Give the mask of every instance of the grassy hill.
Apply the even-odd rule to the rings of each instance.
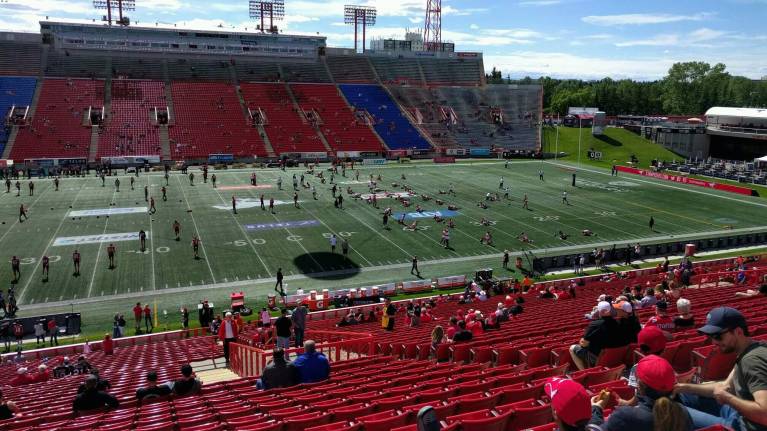
[[[591,128],[582,128],[581,156],[582,163],[610,169],[612,164],[624,164],[631,159],[633,153],[639,160],[639,167],[647,168],[653,159],[667,160],[682,159],[684,158],[668,150],[663,147],[624,129],[618,128],[607,128],[603,136],[596,137],[591,134]],[[578,150],[579,128],[559,127],[558,151],[568,153],[562,159],[574,162],[578,161]],[[553,127],[545,127],[544,132],[544,151],[549,152],[554,152],[556,139],[557,129]],[[588,159],[588,153],[590,149],[601,151],[603,155],[601,161],[592,161]]]

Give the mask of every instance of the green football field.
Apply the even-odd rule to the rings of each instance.
[[[570,185],[574,164],[515,160],[506,168],[502,161],[462,162],[450,166],[425,163],[379,167],[359,166],[359,181],[352,170],[334,177],[344,197],[343,209],[335,209],[329,185],[306,173],[306,180],[316,186],[318,199],[299,185],[300,209],[293,206],[292,175],[301,176],[305,169],[257,170],[259,188],[249,187],[250,170],[216,170],[218,188],[204,183],[198,170],[193,187],[186,176],[173,172],[167,189],[168,201],[161,200],[162,173],[141,174],[132,192],[128,176],[120,176],[120,192],[114,188],[114,177],[107,178],[105,188],[98,177],[62,179],[59,192],[50,180],[35,180],[35,195],[30,197],[24,180],[20,197],[0,189],[0,260],[0,280],[12,281],[10,259],[15,255],[21,259],[21,277],[14,287],[23,315],[58,311],[81,310],[87,323],[89,316],[104,318],[116,312],[128,314],[132,303],[156,301],[176,319],[175,309],[208,298],[225,306],[229,292],[244,290],[251,306],[271,292],[278,267],[282,268],[289,290],[369,285],[410,279],[410,256],[418,255],[423,277],[465,274],[488,264],[498,269],[504,248],[516,253],[531,249],[537,256],[580,252],[596,246],[611,247],[634,243],[712,236],[767,228],[767,204],[760,199],[629,175],[610,177],[609,172],[590,167],[577,171],[577,188]],[[382,210],[390,206],[395,214],[414,212],[417,204],[427,212],[446,211],[448,204],[458,205],[448,250],[439,244],[442,227],[429,216],[418,218],[417,231],[404,230],[392,217],[387,230],[382,227]],[[401,192],[405,182],[417,193],[408,209],[393,199],[379,198],[378,209],[347,194],[347,187],[366,195],[368,175],[382,176],[379,187],[391,192]],[[157,213],[148,215],[144,198],[144,185],[157,200]],[[275,214],[260,209],[259,194],[276,199]],[[73,276],[72,253],[76,248],[82,255],[81,276]],[[108,269],[107,247],[111,241],[116,247],[116,268]],[[201,239],[200,260],[194,259],[190,240],[195,233]],[[500,194],[500,202],[487,202],[487,210],[478,206],[488,192]],[[147,250],[140,253],[137,232],[142,229],[148,233]],[[50,278],[43,280],[41,256],[50,256]],[[29,220],[19,223],[17,210],[22,203],[29,208]],[[480,243],[480,238],[488,229],[494,237],[494,247]],[[343,238],[351,245],[348,260],[339,255]],[[334,233],[340,238],[336,252],[332,255],[328,237]],[[172,227],[174,219],[181,223],[181,240],[176,242]],[[511,192],[507,200],[499,186],[501,176]],[[439,195],[438,190],[448,190],[452,183],[457,196]],[[533,242],[527,245],[516,238],[524,231]],[[238,198],[238,214],[231,212],[231,196]],[[522,195],[528,195],[529,209],[522,209]],[[656,221],[654,232],[647,227],[651,215]],[[570,236],[563,241],[555,234],[560,230]],[[595,235],[587,238],[580,232],[589,228]],[[282,177],[283,191],[277,191],[277,177]],[[490,228],[479,224],[483,217],[490,221]],[[566,191],[569,204],[562,203],[562,192]],[[421,194],[430,195],[432,200],[422,201]]]

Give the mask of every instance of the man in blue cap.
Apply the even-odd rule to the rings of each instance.
[[[720,352],[726,354],[735,353],[737,357],[734,368],[724,381],[699,384],[677,384],[675,391],[680,394],[682,402],[688,407],[695,429],[718,425],[728,426],[737,431],[767,431],[767,344],[753,341],[749,336],[748,326],[745,317],[737,310],[730,307],[716,307],[707,316],[706,325],[699,329],[700,333],[707,335]]]

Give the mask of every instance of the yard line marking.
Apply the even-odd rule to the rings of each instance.
[[[198,228],[196,222],[195,218],[192,212],[188,212],[190,214],[197,237],[201,239],[200,244],[205,260],[214,283],[216,282],[216,280],[206,251],[204,241],[202,241],[200,233]],[[186,196],[184,188],[182,182],[181,184],[180,176],[176,176],[176,177],[187,207],[187,211],[191,209],[189,202]]]
[[[407,261],[391,265],[385,265],[373,267],[364,267],[357,269],[347,269],[329,272],[306,274],[293,274],[285,277],[285,281],[308,280],[320,277],[329,277],[339,275],[385,271],[410,268],[411,263]],[[256,285],[268,285],[274,282],[270,279],[263,279],[255,281],[238,281],[226,283],[199,285],[184,287],[156,291],[155,295],[175,294],[216,289],[224,290]],[[595,247],[611,247],[614,243],[617,247],[635,244],[634,240],[622,240],[624,241],[594,243],[581,246],[564,246],[538,250],[545,255],[553,253],[571,254],[589,250]],[[708,237],[712,235],[741,233],[752,232],[767,229],[767,225],[758,227],[704,232],[684,236],[662,235],[647,239],[654,241],[672,239],[676,239],[681,241]],[[477,256],[462,256],[430,261],[419,261],[420,265],[424,266],[484,260],[498,260],[498,253],[491,254],[481,254]],[[106,301],[139,298],[143,295],[139,293],[125,293],[101,298],[85,298],[77,303],[81,305]],[[67,306],[71,305],[71,300],[38,304],[39,308]],[[518,256],[525,257],[523,252],[515,252],[510,254],[511,258]],[[346,286],[341,283],[337,287]],[[348,285],[358,285],[358,283]]]
[[[687,188],[676,186],[662,182],[657,182],[646,180],[641,178],[637,178],[636,174],[628,177],[632,181],[640,182],[663,187],[709,196],[733,201],[767,208],[767,204],[759,202],[739,199],[729,196],[709,193],[701,190],[696,190],[691,188]],[[584,171],[609,176],[611,175],[609,173],[591,169],[583,168],[577,168]],[[573,168],[575,167],[564,164],[546,161],[546,163],[564,167]]]
[[[49,186],[49,187],[45,189],[42,193],[39,193],[38,197],[30,205],[26,207],[28,211],[29,210],[40,200],[45,193],[46,193],[53,188]],[[12,225],[11,224],[6,232],[1,236],[0,237],[0,244],[4,240],[7,235],[15,226],[15,225],[19,223],[17,218]]]
[[[242,225],[237,219],[234,214],[235,213],[230,212],[235,224],[236,224],[242,233],[245,239],[262,265],[265,269],[268,275],[271,277],[271,272],[262,258],[256,249],[253,243]],[[228,204],[217,188],[213,188],[224,205]],[[304,251],[308,254],[308,252],[304,247]],[[293,234],[288,231],[289,235]]]
[[[95,279],[95,275],[98,268],[98,265],[100,254],[102,247],[102,243],[99,243],[96,259],[95,261],[87,295],[87,297],[90,297]],[[110,219],[106,218],[104,225],[104,229],[101,235],[105,235],[107,231]],[[114,202],[116,194],[116,187],[113,191],[112,197],[110,201],[110,206]],[[102,295],[103,297],[103,290]]]
[[[67,217],[67,213],[65,213],[60,222],[53,235],[51,239],[44,250],[42,255],[45,256],[55,240],[58,233]],[[25,297],[28,287],[32,280],[32,277],[30,277],[18,296],[18,302],[21,303]],[[81,186],[80,190],[77,193],[72,203],[72,207],[76,203],[84,187]],[[32,274],[36,273],[43,259],[39,259],[33,270]]]
[[[155,265],[154,246],[154,242],[153,240],[154,236],[153,223],[152,219],[153,215],[148,212],[147,213],[149,219],[150,229],[150,237],[151,255],[152,277],[152,290],[156,290],[156,276]],[[152,184],[149,177],[147,175],[147,186],[151,189]]]

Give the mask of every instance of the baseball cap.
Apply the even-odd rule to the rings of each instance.
[[[600,314],[604,314],[610,312],[612,308],[611,304],[606,301],[602,301],[598,303],[597,308],[597,309]]]
[[[644,345],[648,348],[650,353],[657,354],[665,349],[667,340],[662,331],[657,326],[645,326],[638,334],[638,343],[640,346]]]
[[[663,301],[660,301],[655,304],[656,309],[660,310],[665,311],[668,309],[668,305],[667,302]]]
[[[633,311],[633,307],[631,303],[627,301],[621,301],[617,303],[612,306],[617,310],[622,311],[629,314]]]
[[[656,355],[649,355],[639,361],[636,372],[637,378],[653,390],[663,393],[667,393],[673,391],[676,381],[676,376],[674,370],[668,361]]]
[[[570,379],[555,377],[547,379],[544,385],[545,393],[551,400],[552,407],[561,421],[568,425],[574,426],[580,422],[587,420],[591,417],[591,402],[588,394],[582,385]]]
[[[698,331],[707,335],[715,335],[727,330],[739,327],[743,328],[747,328],[747,324],[744,316],[736,309],[729,307],[718,307],[711,310],[708,314],[706,320],[706,325],[700,328]]]

